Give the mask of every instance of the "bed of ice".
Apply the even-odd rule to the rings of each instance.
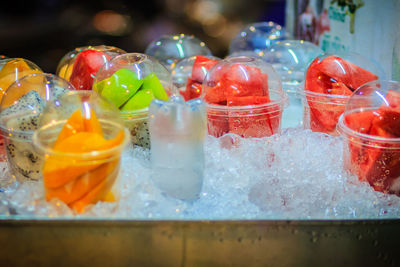
[[[125,151],[122,164],[121,183],[121,198],[119,203],[98,203],[85,213],[77,216],[62,202],[55,200],[47,203],[44,199],[43,186],[41,182],[27,182],[20,184],[9,180],[5,163],[1,166],[0,173],[2,188],[0,195],[0,214],[43,218],[47,217],[74,216],[78,217],[146,219],[186,219],[190,220],[239,219],[333,219],[400,218],[400,198],[394,195],[386,195],[375,191],[367,184],[359,181],[354,177],[347,175],[342,170],[342,142],[340,138],[297,128],[284,129],[280,136],[258,139],[244,139],[228,134],[218,139],[208,136],[206,140],[206,164],[203,188],[199,200],[187,202],[168,197],[155,187],[150,177],[151,171],[149,160],[149,152],[139,148],[130,148]]]

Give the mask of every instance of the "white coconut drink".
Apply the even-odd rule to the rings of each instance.
[[[41,178],[42,160],[36,152],[32,144],[32,136],[34,132],[38,127],[39,118],[45,106],[50,102],[56,102],[59,97],[69,91],[75,89],[68,82],[63,79],[51,74],[38,73],[26,76],[12,84],[5,92],[0,104],[0,134],[4,139],[8,163],[10,174],[20,181],[29,180],[38,180]]]

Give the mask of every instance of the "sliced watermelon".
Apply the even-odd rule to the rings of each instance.
[[[201,84],[210,68],[214,66],[219,61],[202,56],[196,56],[192,69],[191,80],[192,80]]]
[[[221,82],[218,82],[218,83],[214,85],[211,87],[206,86],[206,91],[204,99],[207,103],[214,104],[219,104],[223,102],[226,102],[227,99],[225,87],[223,86],[222,86]]]
[[[94,50],[88,49],[90,50],[85,50],[79,53],[74,63],[70,79],[71,84],[78,90],[91,90],[95,76],[97,72],[104,64],[108,60],[112,57],[111,56],[101,51]]]
[[[376,112],[372,111],[363,111],[365,112],[361,112],[351,113],[345,116],[344,121],[346,125],[347,126],[351,129],[358,132],[366,134],[369,134],[371,129],[372,123],[372,122],[377,115]]]
[[[230,67],[228,73],[227,71],[222,80],[222,83],[226,91],[226,95],[231,97],[248,96],[268,96],[268,76],[262,73],[258,68],[245,65],[241,64],[235,64]]]
[[[194,81],[192,79],[188,78],[188,82],[187,82],[185,90],[181,90],[180,93],[184,98],[186,102],[187,101],[196,98],[200,97],[202,88],[202,84]]]
[[[398,110],[400,109],[400,92],[395,91],[393,90],[389,90],[386,96],[386,100],[388,101],[390,107],[391,107]]]
[[[400,112],[392,108],[382,107],[374,113],[377,114],[372,122],[372,128],[370,134],[382,137],[393,138],[400,137]]]

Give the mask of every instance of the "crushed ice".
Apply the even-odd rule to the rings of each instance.
[[[368,184],[358,181],[355,177],[347,175],[342,169],[342,142],[340,138],[295,128],[284,129],[280,136],[258,139],[244,139],[228,134],[219,139],[208,136],[206,142],[206,165],[203,189],[199,199],[193,202],[185,202],[167,196],[154,185],[150,177],[151,173],[149,158],[149,152],[140,148],[128,149],[124,154],[120,179],[121,187],[121,198],[119,203],[99,203],[77,218],[87,217],[145,219],[320,219],[400,218],[400,198],[394,195],[387,195],[374,191]],[[43,185],[39,182],[26,182],[19,185],[14,181],[9,181],[5,164],[1,162],[0,171],[0,214],[11,215],[16,214],[20,215],[44,217],[74,216],[73,212],[63,203],[55,199],[50,202],[44,200]]]

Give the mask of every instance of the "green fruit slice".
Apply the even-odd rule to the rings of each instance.
[[[130,111],[142,109],[148,107],[153,99],[155,99],[155,97],[152,91],[153,90],[145,90],[141,89],[126,102],[120,109],[122,111]]]
[[[139,89],[143,85],[143,80],[138,80],[136,73],[128,69],[121,69],[116,71],[113,75],[106,79],[102,81],[95,84],[94,88],[104,97],[110,101],[119,108],[133,96]]]
[[[141,90],[151,90],[153,93],[155,98],[166,101],[168,100],[168,96],[161,83],[157,76],[153,73],[148,74],[143,80],[143,84]]]

